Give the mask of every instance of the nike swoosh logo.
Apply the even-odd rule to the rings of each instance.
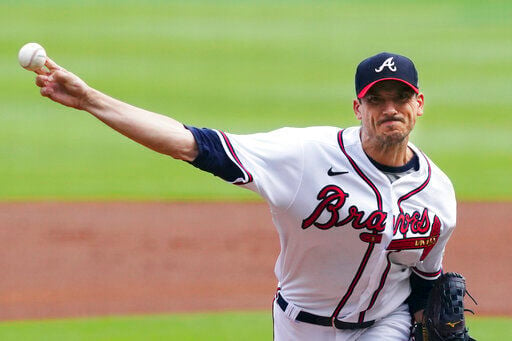
[[[342,171],[336,172],[338,171],[333,171],[332,167],[328,170],[327,174],[330,176],[334,176],[343,174],[347,174],[349,172],[347,171]]]

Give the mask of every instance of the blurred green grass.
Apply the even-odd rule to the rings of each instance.
[[[229,312],[224,313],[180,314],[167,315],[118,317],[106,317],[75,319],[28,321],[0,322],[0,338],[5,341],[31,340],[46,341],[62,340],[85,341],[93,340],[98,341],[172,340],[188,341],[197,340],[272,340],[272,318],[268,312]]]
[[[512,200],[512,117],[512,62],[512,3],[505,1],[438,1],[420,2],[398,1],[178,1],[4,1],[0,5],[0,63],[4,76],[0,86],[0,200],[91,200],[95,199],[160,200],[254,200],[255,196],[249,192],[224,183],[187,165],[146,150],[106,127],[87,114],[59,106],[39,96],[31,74],[20,68],[16,59],[18,49],[28,41],[40,42],[52,58],[100,90],[129,103],[171,116],[187,124],[217,128],[236,133],[267,131],[283,126],[333,125],[343,127],[357,124],[351,108],[354,69],[360,60],[379,51],[392,51],[411,56],[419,69],[420,85],[426,96],[426,114],[419,121],[413,139],[453,180],[459,200]]]
[[[105,340],[113,341],[120,340],[127,341],[146,340],[180,340],[184,341],[203,340],[272,340],[272,320],[270,312],[224,312],[222,313],[206,313],[119,317],[108,317],[30,321],[0,322],[0,338],[5,341],[31,340],[46,341],[69,340],[77,341],[86,340],[100,341]],[[503,317],[472,317],[467,319],[467,324],[472,336],[478,340],[497,341],[506,340],[512,333],[512,319]]]

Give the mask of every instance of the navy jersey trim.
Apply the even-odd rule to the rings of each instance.
[[[405,165],[396,167],[390,166],[385,165],[381,164],[374,160],[368,155],[367,154],[368,158],[376,168],[384,172],[391,173],[402,173],[407,171],[413,169],[416,171],[419,170],[419,159],[416,153],[413,150],[413,156]]]
[[[206,128],[198,128],[190,126],[185,126],[193,135],[198,147],[198,155],[195,160],[189,163],[195,167],[213,174],[225,180],[232,183],[240,179],[246,179],[246,174],[242,168],[233,159],[239,162],[238,158],[231,159],[224,148],[218,133],[214,130]],[[230,143],[226,142],[231,151],[233,149]]]

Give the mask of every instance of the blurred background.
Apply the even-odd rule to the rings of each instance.
[[[16,59],[19,48],[26,42],[39,42],[57,63],[77,74],[94,87],[115,97],[146,109],[169,115],[187,124],[221,129],[235,133],[268,131],[283,126],[331,125],[341,127],[359,124],[352,112],[355,66],[364,58],[382,51],[393,51],[413,58],[419,71],[420,86],[426,97],[426,109],[412,138],[453,180],[459,198],[471,200],[511,199],[512,140],[511,136],[512,78],[512,6],[509,1],[303,1],[16,1],[4,0],[0,3],[1,47],[0,62],[4,76],[0,86],[1,121],[0,128],[0,200],[55,199],[212,199],[256,199],[249,193],[225,184],[182,163],[168,161],[168,157],[146,152],[143,148],[115,133],[87,114],[59,106],[39,96],[33,75],[19,67]]]

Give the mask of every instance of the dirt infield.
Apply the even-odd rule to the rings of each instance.
[[[279,251],[279,243],[265,203],[204,203],[5,203],[0,205],[0,315],[1,320],[36,318],[188,311],[270,309],[276,282],[273,273],[273,266]],[[512,280],[512,267],[508,260],[508,243],[512,235],[512,203],[466,203],[459,206],[459,225],[448,246],[445,261],[445,270],[462,272],[466,276],[470,291],[480,303],[476,310],[479,314],[501,314],[512,315],[512,299],[508,289]]]

